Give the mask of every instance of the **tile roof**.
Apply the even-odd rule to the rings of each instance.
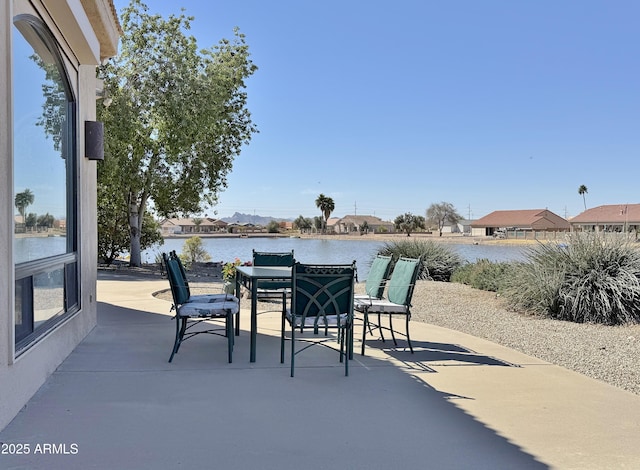
[[[506,227],[531,228],[541,230],[567,230],[571,227],[568,221],[552,212],[546,209],[535,209],[533,210],[513,210],[495,211],[471,223],[471,227]]]
[[[635,224],[640,223],[640,204],[617,204],[613,205],[604,205],[595,207],[587,210],[581,213],[570,220],[571,224],[618,224],[631,223]]]

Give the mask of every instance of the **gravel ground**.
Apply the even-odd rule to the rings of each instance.
[[[478,290],[462,284],[427,281],[418,281],[413,297],[412,321],[419,321],[455,330],[488,340],[610,384],[640,395],[640,325],[614,327],[591,324],[580,324],[521,314],[507,310],[504,301],[494,293]],[[190,282],[194,294],[204,291],[221,290],[220,278],[205,278],[199,277]],[[170,291],[155,294],[161,298],[171,301]],[[356,285],[356,292],[364,292],[364,282]],[[268,305],[258,307],[269,309]]]
[[[640,395],[640,325],[614,327],[592,324],[580,324],[520,314],[507,310],[503,301],[494,293],[477,290],[461,284],[426,281],[419,281],[413,296],[412,321],[420,321],[455,330],[488,340],[624,389]]]

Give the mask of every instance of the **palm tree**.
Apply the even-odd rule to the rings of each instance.
[[[328,197],[321,193],[315,201],[316,206],[320,209],[322,214],[324,218],[324,229],[326,232],[327,223],[331,213],[335,208],[334,202],[332,198]]]
[[[16,194],[14,203],[19,212],[22,217],[22,221],[25,222],[25,218],[26,208],[34,202],[34,196],[30,189],[26,188],[23,192]]]
[[[192,217],[192,222],[194,223],[196,232],[200,232],[200,227],[203,221],[203,219],[198,217],[194,217],[193,219]]]
[[[585,194],[588,193],[588,190],[586,186],[584,185],[580,185],[578,189],[578,194],[582,196],[585,210],[587,209],[586,204]]]

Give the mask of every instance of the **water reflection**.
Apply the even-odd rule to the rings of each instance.
[[[49,237],[40,237],[17,237],[13,239],[14,251],[14,260],[15,264],[19,264],[25,262],[48,257],[65,253],[67,246],[67,239],[61,236]]]

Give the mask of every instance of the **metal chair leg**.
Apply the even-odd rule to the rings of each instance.
[[[392,314],[389,314],[389,327],[393,341],[395,347],[396,346],[397,348],[397,343],[394,332],[392,322]]]
[[[174,344],[174,348],[170,357],[169,362],[172,362],[173,357],[178,351],[183,340],[187,325],[187,318],[182,318],[176,317],[176,338]]]
[[[281,349],[280,360],[281,364],[284,363],[285,348],[284,343],[285,345],[285,322],[286,308],[284,305],[281,317]]]
[[[292,325],[291,334],[291,369],[290,376],[294,378],[294,370],[295,350],[295,325]]]
[[[384,344],[385,341],[385,337],[384,339],[382,324],[381,315],[382,314],[378,313],[378,320],[377,327],[379,331],[381,339]]]
[[[346,334],[347,338],[345,339],[346,345],[345,345],[347,350],[344,353],[345,359],[345,376],[349,376],[349,363],[350,355],[349,346],[351,339],[350,340],[351,332],[351,326],[349,323],[346,327],[347,329]]]
[[[178,316],[175,317],[176,325],[176,331],[173,348],[168,362],[171,363],[173,358],[176,353],[179,346],[180,340],[180,320]]]
[[[354,343],[355,329],[355,324],[351,322],[349,334],[350,332],[350,346],[349,344],[350,352],[350,360],[354,359],[353,358]]]
[[[234,345],[234,336],[233,317],[232,313],[228,312],[225,321],[227,341],[228,341],[228,362],[232,364],[232,360]]]
[[[411,341],[409,334],[409,323],[410,319],[409,315],[406,315],[406,335],[410,350],[412,354],[414,353]]]
[[[361,355],[364,356],[365,354],[365,346],[367,329],[368,327],[370,332],[371,332],[368,319],[368,314],[365,309],[364,314],[363,333],[362,338],[361,351]]]

